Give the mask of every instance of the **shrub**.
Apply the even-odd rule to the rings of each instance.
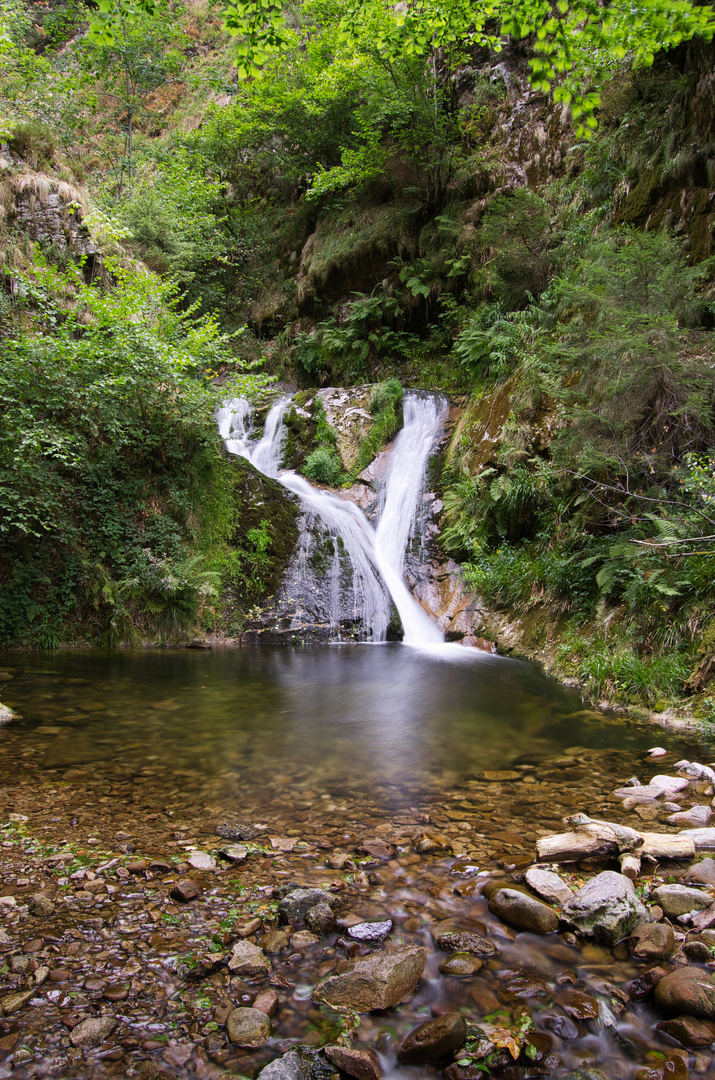
[[[315,482],[330,486],[337,486],[342,482],[343,472],[341,461],[336,451],[328,446],[320,446],[310,454],[306,460],[303,471],[306,477]]]

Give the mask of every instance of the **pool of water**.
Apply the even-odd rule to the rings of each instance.
[[[227,927],[259,909],[270,929],[269,890],[283,880],[328,884],[341,891],[350,919],[393,919],[392,940],[424,944],[429,950],[427,976],[413,1000],[388,1013],[364,1016],[358,1034],[363,1045],[382,1046],[388,1073],[435,1078],[433,1067],[395,1070],[390,1047],[416,1023],[446,1009],[460,1009],[475,1020],[487,1015],[512,1028],[531,1023],[543,1033],[570,986],[613,1006],[611,984],[625,985],[644,967],[621,946],[614,950],[510,931],[490,915],[480,891],[486,876],[517,873],[534,859],[538,836],[562,829],[563,816],[579,811],[637,825],[610,793],[636,772],[643,780],[669,766],[648,761],[645,750],[656,743],[692,760],[711,761],[715,755],[712,742],[653,729],[592,708],[529,663],[447,649],[423,653],[400,645],[284,649],[140,650],[4,654],[0,669],[10,675],[1,696],[22,718],[0,729],[0,818],[20,813],[33,837],[56,847],[102,853],[100,860],[161,856],[168,866],[146,873],[146,880],[109,878],[111,889],[81,898],[81,883],[62,877],[62,866],[42,879],[65,906],[39,957],[67,963],[71,979],[18,1015],[19,1030],[35,1058],[11,1075],[67,1075],[62,1006],[65,992],[103,1009],[101,991],[87,989],[99,965],[77,955],[77,939],[120,973],[135,970],[128,999],[117,1006],[127,1035],[125,1056],[72,1066],[77,1076],[125,1075],[132,1057],[163,1053],[161,1040],[222,1040],[209,1027],[216,1003],[239,992],[224,970],[193,987],[174,975],[176,957],[212,941],[220,950]],[[270,1045],[255,1052],[219,1047],[213,1059],[237,1075],[252,1076],[261,1065],[301,1041],[321,1045],[328,1022],[310,1002],[311,987],[356,946],[345,938],[345,923],[317,944],[273,957],[280,1001]],[[561,1077],[578,1066],[599,1063],[612,1078],[631,1080],[636,1066],[656,1064],[668,1049],[655,1034],[649,1002],[622,1003],[611,1027],[585,1020],[575,1039],[552,1038]],[[196,849],[217,853],[217,826],[242,821],[263,825],[256,851],[237,871],[220,865],[215,873],[197,874],[205,891],[202,905],[178,906],[171,901],[172,866]],[[494,937],[500,952],[472,979],[442,978],[430,928],[446,918]],[[5,867],[0,858],[0,894],[22,896],[38,887],[30,869]],[[358,848],[377,838],[392,848],[392,857],[367,861]],[[535,1075],[516,1065],[496,1075]],[[209,1074],[188,1064],[179,1076]]]

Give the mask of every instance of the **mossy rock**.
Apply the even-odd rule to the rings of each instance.
[[[266,553],[267,561],[261,576],[264,596],[272,595],[278,588],[298,540],[297,520],[300,512],[295,501],[278,482],[261,474],[244,458],[232,458],[232,463],[237,475],[234,491],[238,509],[235,529],[229,540],[231,546],[242,548],[248,530],[260,527],[262,521],[268,521],[268,531],[270,542]]]

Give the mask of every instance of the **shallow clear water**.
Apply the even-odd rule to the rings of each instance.
[[[505,768],[522,758],[547,759],[570,747],[643,748],[653,743],[653,733],[583,708],[580,699],[527,663],[470,652],[470,662],[451,662],[449,650],[432,655],[399,645],[280,649],[83,652],[11,657],[15,676],[3,694],[25,718],[22,726],[4,729],[34,750],[42,770],[111,763],[114,774],[148,763],[172,771],[189,770],[198,785],[213,782],[218,774],[234,773],[245,806],[245,780],[272,788],[272,777],[300,771],[304,782],[377,789],[389,799],[431,791],[481,770]],[[252,801],[260,805],[260,792],[252,792]]]
[[[563,816],[580,811],[638,825],[610,792],[635,773],[645,781],[677,760],[649,761],[643,751],[656,743],[692,760],[712,761],[714,743],[669,734],[596,711],[531,665],[467,650],[421,652],[402,645],[299,648],[4,654],[0,668],[12,675],[1,696],[23,719],[0,728],[0,820],[22,813],[30,836],[109,866],[143,855],[150,864],[146,874],[121,880],[108,868],[106,890],[90,894],[56,870],[34,869],[37,839],[4,841],[0,893],[19,897],[49,887],[59,912],[41,928],[51,935],[33,946],[44,962],[69,965],[68,982],[43,987],[31,1008],[0,1024],[0,1036],[29,1046],[36,1062],[11,1073],[23,1080],[44,1060],[51,1075],[76,1075],[84,1079],[126,1075],[126,1063],[162,1053],[168,1039],[195,1045],[217,1038],[218,1058],[235,1074],[247,1076],[297,1043],[320,1045],[334,1036],[334,1018],[310,1002],[311,988],[358,945],[345,936],[346,919],[393,920],[392,941],[425,945],[427,969],[415,997],[395,1010],[362,1016],[358,1044],[385,1047],[389,1078],[437,1080],[433,1066],[396,1069],[390,1047],[417,1023],[450,1008],[515,1029],[526,1020],[543,1034],[563,1011],[571,985],[614,1009],[612,982],[623,987],[649,965],[631,958],[623,945],[612,950],[553,934],[545,938],[510,930],[490,914],[480,888],[489,876],[517,873],[533,860],[537,836],[561,830]],[[226,1045],[209,1024],[220,1000],[258,992],[221,971],[193,984],[176,975],[176,958],[213,945],[230,947],[232,925],[259,912],[265,929],[272,926],[271,889],[286,880],[327,885],[343,897],[343,924],[306,949],[290,949],[271,958],[279,1002],[269,1045],[253,1052]],[[577,1038],[550,1037],[561,1078],[581,1064],[598,1064],[612,1080],[633,1080],[635,1065],[656,1064],[670,1051],[655,1032],[652,1004],[626,997],[610,1030],[592,1019],[579,1024]],[[116,1010],[128,1039],[102,1064],[68,1068],[64,1017],[80,992],[89,1009],[109,1007],[91,981],[99,973],[130,988]],[[178,905],[169,896],[172,885],[194,848],[217,854],[222,844],[215,828],[242,820],[266,825],[248,859],[237,869],[219,861],[211,873],[191,872],[204,890],[199,904]],[[494,938],[499,952],[468,980],[441,976],[432,929],[445,919]],[[18,907],[6,924],[19,944],[0,946],[3,956],[37,933]],[[360,845],[377,838],[390,846],[391,856],[365,860]],[[694,1075],[712,1075],[711,1058],[700,1056]],[[507,1064],[499,1077],[537,1075]],[[0,1042],[0,1077],[12,1052]],[[200,1062],[181,1075],[205,1076]],[[570,867],[565,872],[575,886],[584,879]]]

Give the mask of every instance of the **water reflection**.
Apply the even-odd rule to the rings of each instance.
[[[114,771],[130,773],[153,762],[170,763],[173,771],[207,779],[229,772],[238,782],[257,784],[274,775],[304,773],[303,782],[331,787],[383,788],[397,794],[401,787],[428,787],[486,769],[504,768],[519,757],[545,758],[573,745],[641,748],[653,741],[649,732],[583,708],[579,698],[528,664],[484,654],[477,663],[457,664],[398,645],[377,648],[345,646],[307,648],[192,651],[125,651],[108,655],[95,652],[53,654],[52,659],[23,656],[15,666],[11,701],[21,711],[46,770],[110,762]]]

